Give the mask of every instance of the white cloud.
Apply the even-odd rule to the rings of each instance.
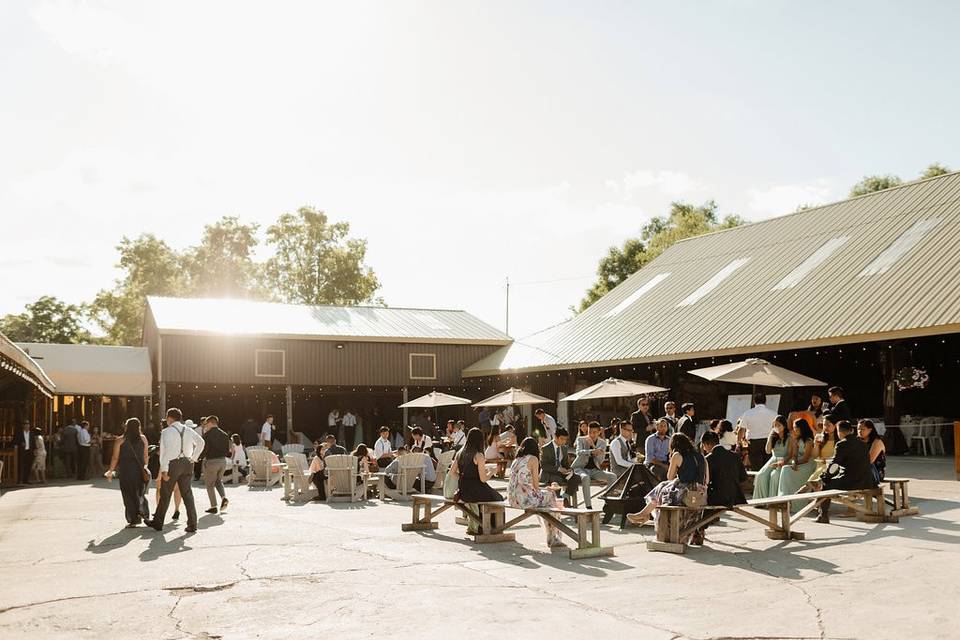
[[[752,188],[747,191],[749,208],[754,214],[750,219],[759,220],[786,214],[794,211],[800,206],[805,205],[812,206],[835,200],[836,196],[828,181],[824,179],[818,179],[811,183],[776,185],[765,188]]]
[[[650,170],[642,169],[625,174],[621,180],[607,180],[606,187],[622,197],[629,198],[642,191],[654,191],[672,197],[692,195],[705,190],[705,185],[699,182],[689,175],[683,172],[663,170]]]

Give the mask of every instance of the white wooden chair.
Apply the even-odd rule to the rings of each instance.
[[[423,453],[409,453],[399,457],[398,472],[394,481],[396,489],[390,489],[385,482],[385,477],[380,479],[379,493],[382,500],[387,497],[395,500],[406,501],[415,493],[414,485],[417,477],[422,476],[427,454]]]
[[[914,441],[919,441],[923,455],[928,456],[928,442],[931,455],[945,454],[945,448],[941,436],[939,435],[936,418],[926,417],[921,419],[917,428],[916,432],[910,439],[911,447]]]
[[[350,454],[327,455],[323,460],[325,464],[327,476],[326,483],[326,498],[328,502],[348,501],[353,502],[365,500],[366,482],[356,482],[360,476],[358,469],[358,458]]]
[[[311,474],[304,453],[291,452],[284,455],[284,460],[287,466],[284,482],[285,500],[312,499],[311,492],[316,493],[316,487],[311,481]]]
[[[284,444],[281,449],[284,456],[284,460],[286,460],[286,455],[289,453],[296,453],[303,454],[305,450],[304,445],[300,444]]]
[[[445,478],[453,462],[456,452],[457,451],[452,450],[441,453],[438,459],[436,472],[437,478],[435,483],[433,489],[442,493]]]
[[[248,485],[251,486],[257,483],[261,483],[268,488],[278,483],[282,480],[284,470],[287,465],[273,463],[271,452],[262,447],[256,448],[251,447],[247,449],[247,453],[250,470],[248,477]]]

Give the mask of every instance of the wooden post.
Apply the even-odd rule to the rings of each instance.
[[[159,419],[161,423],[162,423],[166,415],[167,408],[166,393],[166,382],[159,382]]]
[[[289,445],[292,441],[294,429],[293,418],[293,413],[294,407],[292,389],[292,385],[286,385],[286,441]]]

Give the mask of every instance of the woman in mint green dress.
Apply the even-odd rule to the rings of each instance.
[[[793,425],[788,443],[788,449],[784,464],[781,469],[777,495],[782,496],[795,494],[805,486],[811,475],[816,468],[817,462],[813,454],[814,450],[814,437],[812,429],[806,419],[801,418],[796,420]],[[792,503],[791,508],[796,509],[802,506],[805,501],[799,500]]]
[[[772,497],[778,495],[781,469],[787,452],[788,437],[786,420],[783,415],[778,415],[774,420],[771,431],[767,439],[765,446],[766,453],[771,456],[755,476],[753,495],[753,499]]]

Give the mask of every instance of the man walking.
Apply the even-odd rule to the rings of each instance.
[[[228,434],[220,428],[218,416],[212,415],[207,418],[203,426],[204,453],[205,459],[203,463],[203,479],[211,506],[205,512],[212,514],[218,513],[215,490],[221,496],[219,511],[225,510],[229,502],[226,496],[222,479],[226,469],[227,458],[232,456],[233,445]]]
[[[186,428],[182,423],[182,412],[177,408],[170,408],[166,415],[167,426],[160,434],[160,463],[159,472],[162,480],[160,500],[153,519],[146,523],[158,531],[162,531],[164,518],[175,485],[179,487],[182,500],[187,509],[187,526],[185,531],[189,533],[195,532],[197,527],[197,515],[191,485],[191,481],[194,462],[198,459],[204,448],[204,440],[191,429]]]
[[[271,447],[274,417],[272,414],[268,414],[263,425],[262,425],[259,437],[259,444],[269,450]]]
[[[22,430],[17,436],[14,442],[16,449],[18,484],[29,484],[30,475],[34,458],[38,446],[37,439],[39,432],[31,428],[31,423],[25,419],[22,425]]]
[[[76,480],[87,480],[87,470],[90,458],[91,435],[89,430],[90,426],[88,421],[83,420],[77,433],[77,454],[76,463],[77,471]]]

